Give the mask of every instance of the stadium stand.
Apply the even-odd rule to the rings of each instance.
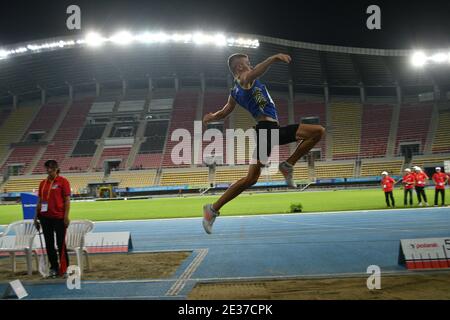
[[[200,168],[194,170],[184,169],[163,169],[159,184],[162,186],[167,186],[188,185],[192,187],[204,187],[209,185],[208,178],[208,169]]]
[[[423,153],[424,148],[426,141],[431,120],[433,105],[429,103],[410,103],[401,105],[396,144],[396,155],[400,155],[400,143],[412,143],[417,142],[419,145],[419,153]]]
[[[154,185],[154,181],[156,176],[156,170],[132,170],[130,171],[112,171],[107,181],[118,181],[119,185],[118,186],[122,188],[133,187],[145,187]]]
[[[103,150],[99,159],[96,166],[97,169],[103,169],[104,167],[104,162],[110,160],[119,160],[120,162],[119,166],[117,167],[120,169],[124,169],[127,160],[131,149],[131,146],[106,146]]]
[[[133,166],[135,168],[146,168],[144,169],[153,168],[157,168],[160,166],[162,159],[162,154],[137,154]]]
[[[450,159],[450,154],[446,155],[438,155],[418,156],[414,156],[411,163],[411,166],[418,166],[422,168],[427,167],[432,167],[439,166],[443,167],[443,162],[447,160],[448,162]]]
[[[0,110],[0,128],[5,121],[6,121],[9,116],[11,112],[11,108],[9,108],[5,107]]]
[[[18,173],[21,174],[25,174],[30,164],[33,160],[38,152],[41,148],[41,146],[17,146],[13,148],[13,149],[5,163],[2,169],[3,171],[7,167],[11,165],[21,165],[20,169]]]
[[[92,99],[73,102],[67,114],[56,133],[52,141],[48,146],[37,165],[33,170],[33,173],[44,173],[44,164],[46,160],[53,159],[62,164],[68,154],[72,149],[75,141],[79,135],[80,129],[84,123],[92,102]],[[66,163],[64,167],[65,170]]]
[[[46,175],[39,175],[25,176],[11,176],[7,182],[2,186],[1,191],[4,192],[37,192],[41,181],[46,178]]]
[[[100,183],[104,181],[103,178],[103,173],[93,173],[71,174],[65,174],[63,171],[62,176],[63,176],[67,178],[70,184],[71,188],[73,194],[79,194],[84,193],[86,188],[87,188],[89,183]]]
[[[174,98],[160,98],[158,99],[152,99],[149,105],[148,112],[163,111],[169,111],[172,109],[173,105]]]
[[[167,133],[168,125],[168,120],[158,120],[156,121],[147,121],[144,136],[147,140],[141,144],[139,152],[140,154],[155,153],[159,153],[159,154],[163,152],[164,145]]]
[[[46,139],[49,133],[53,127],[60,114],[63,110],[64,105],[60,103],[49,103],[42,106],[26,132],[23,137],[22,141],[26,141],[28,135],[32,132],[43,132],[44,134],[43,138]]]
[[[163,156],[162,167],[171,167],[180,166],[172,163],[171,155],[173,147],[179,143],[178,141],[171,141],[171,136],[174,131],[182,128],[188,130],[192,137],[195,117],[198,104],[199,93],[198,90],[182,90],[177,93],[173,103],[173,107],[170,126],[168,134],[168,138]]]
[[[145,100],[124,100],[120,102],[120,104],[118,110],[119,113],[124,112],[139,112],[143,110],[144,110]]]
[[[450,110],[444,110],[439,113],[438,120],[437,128],[435,134],[432,147],[432,153],[439,153],[450,152]]]
[[[294,168],[294,179],[297,180],[309,180],[308,169],[307,164],[305,163],[297,163]],[[279,173],[276,174],[281,178],[279,178],[280,180],[282,179],[284,180],[283,176]]]
[[[361,125],[362,108],[360,103],[343,101],[341,102],[332,102],[330,106],[332,135],[333,137],[332,153],[335,160],[342,159],[353,159],[358,156],[360,149]]]
[[[404,161],[403,159],[393,160],[373,160],[365,159],[367,160],[362,160],[361,165],[361,177],[374,176],[381,176],[381,172],[386,171],[391,175],[402,175],[402,168]]]
[[[89,114],[103,114],[103,113],[107,114],[111,114],[113,111],[115,105],[115,101],[112,101],[98,102],[97,101],[93,103],[90,109]]]
[[[61,170],[65,172],[70,171],[83,172],[87,171],[91,163],[94,154],[98,146],[96,143],[97,140],[101,138],[106,127],[106,124],[87,124],[83,129],[81,134],[70,156],[63,160],[61,164]]]
[[[162,154],[164,150],[164,146],[166,139],[168,126],[169,124],[168,120],[158,120],[154,121],[147,121],[145,129],[144,136],[145,141],[141,143],[138,154],[137,154],[132,167],[135,168],[157,168],[160,166],[162,158]]]
[[[0,128],[0,164],[5,157],[10,149],[9,146],[12,143],[19,142],[22,137],[24,132],[28,126],[30,122],[34,117],[39,109],[37,106],[23,106],[11,112],[10,116],[5,120],[3,124]]]
[[[74,157],[70,156],[72,157],[68,157],[63,160],[60,166],[61,170],[65,172],[86,172],[91,164],[92,158],[91,156],[86,156]]]
[[[294,102],[294,119],[296,123],[300,123],[306,119],[317,119],[318,123],[319,124],[325,127],[327,126],[326,117],[326,110],[325,103],[320,101],[306,101],[303,99],[296,99]],[[315,147],[315,149],[321,149],[321,159],[324,159],[326,154],[326,139],[322,139]]]
[[[135,136],[138,125],[138,123],[134,122],[121,122],[119,123],[114,123],[110,134],[109,137],[133,137]]]
[[[392,105],[378,104],[364,104],[363,109],[361,135],[361,144],[359,157],[362,158],[385,157],[389,136],[393,107]]]
[[[228,167],[217,167],[214,180],[215,184],[226,183],[233,183],[238,180],[246,176],[248,171],[248,166],[242,166],[230,167],[226,166]]]
[[[353,161],[349,162],[335,161],[330,161],[328,162],[319,162],[315,164],[315,177],[319,179],[336,178],[346,178],[354,176],[354,170],[355,164]]]
[[[171,53],[171,63],[143,58],[138,63],[151,71],[151,79],[137,72],[125,63],[117,71],[100,58],[95,62],[99,92],[93,93],[92,72],[83,59],[73,60],[74,69],[65,76],[73,85],[75,96],[82,94],[86,97],[67,106],[68,96],[57,96],[56,87],[45,91],[50,102],[40,107],[23,105],[22,101],[39,97],[44,91],[35,90],[37,82],[52,83],[53,73],[36,75],[40,81],[29,79],[19,70],[26,91],[20,89],[14,102],[19,104],[18,110],[11,109],[11,95],[5,91],[0,110],[0,167],[4,170],[10,164],[23,164],[19,177],[11,177],[9,182],[14,190],[31,188],[26,181],[40,176],[28,175],[31,169],[34,174],[43,173],[42,162],[51,157],[59,161],[63,173],[73,179],[76,191],[85,189],[88,183],[103,181],[104,160],[122,160],[109,174],[108,181],[117,181],[121,187],[135,187],[159,184],[166,186],[187,184],[205,186],[210,178],[217,183],[231,183],[247,174],[248,166],[236,163],[241,159],[247,165],[251,157],[249,145],[244,152],[235,147],[234,154],[235,166],[218,166],[212,177],[202,163],[197,169],[188,164],[180,166],[171,161],[171,151],[178,141],[170,141],[171,134],[177,129],[184,128],[193,134],[193,120],[200,120],[205,113],[217,111],[226,102],[229,92],[226,88],[228,71],[222,53],[210,52],[205,57],[203,78],[197,74],[197,67],[186,61],[186,53],[193,54],[188,47],[183,51]],[[287,48],[294,58],[290,66],[279,64],[273,66],[263,79],[276,103],[281,127],[290,124],[289,118],[293,115],[293,122],[317,123],[326,127],[330,137],[321,140],[314,150],[320,150],[321,156],[308,166],[304,159],[296,165],[293,177],[297,180],[322,179],[359,176],[377,176],[385,170],[396,176],[405,167],[404,159],[399,157],[403,144],[418,144],[420,149],[413,151],[412,165],[435,166],[450,158],[450,113],[448,109],[448,94],[433,102],[419,102],[418,96],[425,86],[431,87],[428,77],[404,67],[403,57],[394,52],[387,54],[368,50],[363,54],[353,52],[354,48],[341,47],[337,50],[311,47],[299,42],[295,47],[278,39],[273,43],[265,43],[265,39],[251,60],[258,61],[268,55]],[[256,124],[245,109],[238,107],[230,117],[210,126],[223,130],[230,128],[247,130]],[[262,170],[260,181],[284,181],[273,160],[271,166]],[[33,61],[37,69],[52,64],[44,55],[36,55]],[[293,149],[294,144],[280,147],[280,160],[286,159]],[[362,81],[366,95],[360,97],[357,91]],[[436,78],[443,91],[448,91],[448,85]],[[133,80],[122,81],[121,75],[132,76]],[[395,131],[390,132],[398,115],[400,115]],[[396,80],[401,84],[401,90],[395,91]],[[329,101],[325,102],[324,92],[328,92]],[[295,95],[291,102],[288,89]],[[7,78],[16,77],[13,71]],[[203,148],[210,144],[203,141]],[[226,147],[223,156],[226,160]]]
[[[41,107],[38,113],[23,136],[21,141],[25,142],[32,141],[28,135],[32,133],[41,133],[40,141],[47,141],[48,135],[52,129],[56,121],[63,109],[63,105],[58,103],[54,104],[49,103]],[[6,160],[3,167],[4,168],[12,164],[22,164],[20,171],[21,174],[25,174],[29,166],[37,154],[41,147],[36,145],[28,145],[26,146],[18,146],[14,147],[10,155]]]

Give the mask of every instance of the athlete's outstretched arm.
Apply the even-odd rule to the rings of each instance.
[[[212,121],[216,121],[227,117],[234,109],[236,105],[236,101],[230,96],[229,96],[228,100],[224,107],[218,111],[214,113],[208,113],[204,116],[203,120],[204,124],[206,124]]]
[[[241,85],[245,85],[250,84],[256,79],[260,77],[267,71],[271,64],[272,64],[279,61],[287,63],[291,63],[291,57],[288,55],[279,53],[268,58],[264,61],[255,66],[252,70],[241,74],[240,79]]]

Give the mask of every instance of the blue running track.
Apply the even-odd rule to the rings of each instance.
[[[81,290],[68,290],[63,282],[54,283],[24,284],[30,299],[184,299],[197,282],[203,281],[274,278],[353,274],[365,274],[369,265],[377,265],[381,267],[382,272],[408,272],[397,264],[400,239],[436,237],[450,237],[450,208],[424,208],[420,209],[387,210],[310,214],[290,214],[232,217],[218,217],[211,236],[204,233],[200,218],[134,221],[100,222],[96,223],[94,232],[123,231],[131,231],[134,251],[160,251],[185,250],[192,251],[191,255],[179,268],[173,278],[160,280],[140,279],[133,281],[83,281]],[[0,284],[0,292],[5,289],[6,284]]]

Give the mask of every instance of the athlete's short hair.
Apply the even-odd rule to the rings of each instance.
[[[237,63],[238,59],[243,58],[248,58],[248,56],[247,54],[239,53],[234,53],[236,54],[232,54],[228,59],[228,66],[230,70],[230,71],[234,76]]]

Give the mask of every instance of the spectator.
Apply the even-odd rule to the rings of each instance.
[[[415,187],[418,199],[419,205],[419,206],[423,206],[423,204],[422,200],[424,200],[426,206],[430,206],[429,205],[427,201],[427,197],[425,191],[426,182],[429,178],[422,170],[421,168],[416,166],[415,169],[416,174],[415,175]]]
[[[445,186],[448,181],[449,178],[445,173],[441,172],[441,168],[439,167],[435,167],[436,173],[433,174],[432,178],[435,184],[435,198],[434,205],[438,207],[438,195],[441,194],[441,206],[445,206]]]
[[[381,183],[385,196],[386,203],[388,207],[391,207],[389,199],[391,200],[392,206],[393,207],[395,207],[395,201],[393,195],[393,187],[395,183],[396,183],[394,179],[390,177],[386,171],[384,171],[383,173],[382,171],[382,176]]]
[[[408,194],[409,196],[409,205],[412,206],[413,204],[413,195],[412,191],[414,187],[415,182],[415,178],[414,175],[409,168],[405,168],[405,173],[402,179],[402,182],[404,186],[404,205],[406,208],[408,201]]]

